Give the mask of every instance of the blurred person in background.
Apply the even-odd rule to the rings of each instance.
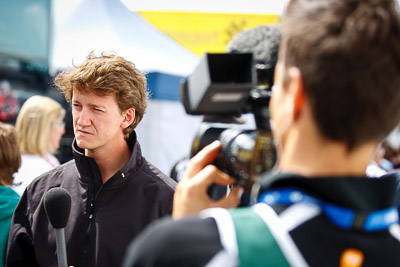
[[[17,100],[11,88],[10,82],[6,80],[2,80],[1,82],[0,80],[0,121],[11,123],[15,122],[15,118],[17,115],[19,109],[19,105]]]
[[[384,155],[380,162],[380,164],[386,171],[391,172],[395,172],[400,171],[400,125],[399,125],[385,138],[382,145],[384,150]]]
[[[15,208],[20,198],[18,194],[9,187],[13,184],[13,175],[19,168],[21,163],[21,159],[16,130],[12,125],[0,122],[0,267],[5,266],[6,260],[6,253],[7,243],[12,216]]]
[[[36,95],[27,99],[22,106],[16,120],[16,127],[21,154],[22,162],[21,167],[15,175],[14,184],[12,187],[19,195],[22,195],[26,187],[38,176],[60,165],[59,160],[54,156],[59,148],[61,138],[65,131],[64,119],[66,112],[64,108],[56,101],[49,97]]]
[[[366,172],[367,176],[373,178],[378,178],[388,173],[387,172],[387,171],[381,167],[381,163],[385,153],[385,149],[383,148],[382,141],[378,146],[373,157],[367,167]]]

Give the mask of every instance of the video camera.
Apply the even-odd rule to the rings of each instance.
[[[237,179],[237,184],[243,186],[246,193],[250,194],[251,187],[261,174],[271,169],[276,161],[276,154],[270,124],[270,119],[268,106],[272,88],[274,66],[254,61],[252,53],[207,53],[191,75],[181,83],[181,99],[187,113],[193,115],[204,115],[204,119],[199,128],[193,140],[190,157],[194,156],[201,149],[215,140],[219,140],[223,145],[213,164],[224,172]],[[253,113],[255,121],[256,129],[240,122],[240,116],[246,113]]]

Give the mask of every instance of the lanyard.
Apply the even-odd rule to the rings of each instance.
[[[386,230],[392,225],[398,223],[399,217],[396,207],[392,207],[367,213],[363,212],[357,212],[351,209],[328,203],[323,202],[300,191],[295,189],[283,189],[281,190],[271,190],[263,194],[260,198],[258,202],[263,202],[269,205],[280,204],[288,205],[301,203],[313,205],[320,207],[323,212],[332,223],[341,228],[346,229],[354,228],[359,230],[363,230],[367,232],[373,231]]]

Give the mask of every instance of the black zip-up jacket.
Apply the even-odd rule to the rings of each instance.
[[[40,176],[33,181],[24,193],[14,213],[9,237],[7,266],[57,266],[55,231],[49,222],[43,204],[43,197],[50,188],[61,187],[67,190],[72,197],[71,210],[68,223],[65,229],[66,246],[68,265],[76,267],[85,267],[92,266],[101,267],[120,266],[126,249],[130,241],[151,222],[172,212],[172,205],[173,195],[176,183],[153,166],[142,157],[140,146],[136,140],[136,136],[133,132],[128,143],[132,153],[131,157],[124,167],[103,184],[98,167],[93,158],[85,156],[82,150],[77,147],[74,141],[73,146],[74,159]]]

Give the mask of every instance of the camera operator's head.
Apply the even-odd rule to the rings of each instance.
[[[400,120],[400,22],[394,1],[386,0],[327,0],[323,1],[313,0],[292,0],[288,5],[283,21],[283,35],[279,52],[279,59],[275,75],[275,88],[271,105],[271,110],[275,125],[275,134],[284,146],[287,140],[288,130],[294,121],[301,117],[302,112],[308,112],[303,107],[305,102],[315,122],[315,126],[320,135],[327,140],[344,144],[349,152],[364,144],[376,143],[387,135]]]

